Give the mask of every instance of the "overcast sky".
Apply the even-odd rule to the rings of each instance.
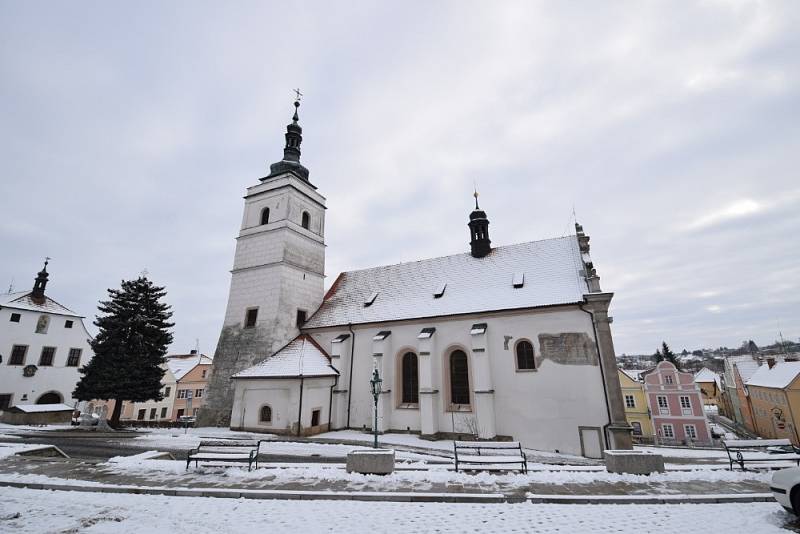
[[[760,344],[800,336],[800,31],[800,5],[796,2],[261,2],[0,2],[0,285],[28,289],[45,256],[51,256],[49,296],[91,319],[106,289],[147,269],[154,281],[167,287],[176,322],[174,352],[193,348],[198,338],[202,352],[213,353],[224,314],[244,194],[281,156],[294,86],[302,88],[303,161],[327,202],[327,285],[340,271],[467,251],[473,182],[477,182],[495,246],[552,237],[570,232],[573,206],[590,239],[603,290],[613,291],[613,330],[618,353],[653,352],[663,339],[678,349],[737,345],[750,337]]]

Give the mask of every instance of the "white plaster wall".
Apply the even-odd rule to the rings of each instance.
[[[297,423],[300,399],[299,391],[301,379],[235,379],[235,393],[231,421],[231,428],[269,432],[274,431],[288,431]],[[330,392],[335,379],[326,378],[307,378],[303,380],[302,418],[301,424],[304,429],[310,427],[313,409],[321,409],[320,424],[327,424],[328,420]],[[272,408],[272,424],[264,424],[259,421],[261,407],[266,404]]]
[[[38,398],[45,393],[52,391],[59,393],[66,404],[75,405],[77,401],[72,398],[72,393],[80,377],[78,369],[86,364],[93,356],[89,343],[91,337],[85,327],[80,317],[68,316],[2,307],[0,311],[0,354],[2,358],[0,365],[0,394],[12,394],[11,404],[35,404]],[[23,365],[9,365],[13,345],[28,345],[25,361]],[[53,366],[40,366],[39,361],[42,349],[46,346],[56,347]],[[70,348],[78,348],[83,351],[78,367],[67,367],[66,364]],[[36,334],[35,329],[40,315],[49,315],[50,322],[47,332],[43,334]],[[25,366],[31,364],[36,365],[38,369],[33,377],[24,377],[22,371]],[[11,313],[21,313],[21,319],[19,323],[10,322]],[[69,329],[64,327],[66,320],[73,320],[73,327]]]
[[[516,372],[514,344],[520,337],[532,340],[538,357],[540,349],[538,339],[539,334],[557,334],[567,332],[584,332],[593,340],[593,330],[590,317],[576,307],[558,309],[421,321],[354,326],[355,338],[350,426],[372,428],[372,397],[369,384],[373,363],[373,336],[380,330],[392,330],[385,358],[398,358],[407,348],[419,346],[417,336],[423,327],[436,327],[432,352],[433,384],[440,393],[436,395],[439,432],[467,432],[466,419],[474,415],[444,411],[448,393],[443,385],[446,356],[455,348],[464,349],[470,360],[470,372],[473,373],[470,327],[479,322],[487,323],[487,347],[494,392],[496,434],[512,436],[528,447],[544,450],[581,454],[578,426],[602,427],[608,423],[600,365],[562,365],[545,359],[536,372]],[[384,385],[391,384],[392,392],[389,396],[392,407],[389,428],[399,430],[420,430],[420,410],[395,408],[400,391],[394,376],[396,361],[388,366],[390,376],[384,376]],[[347,329],[330,329],[310,332],[323,348],[329,349],[331,340],[339,334],[348,333]],[[348,353],[342,355],[342,367],[350,365]],[[474,391],[477,378],[487,378],[470,376],[470,389]],[[512,338],[505,349],[505,335]]]

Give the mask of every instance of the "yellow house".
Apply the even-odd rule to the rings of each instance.
[[[705,367],[695,374],[694,380],[700,388],[703,401],[705,405],[719,406],[721,394],[721,381],[719,375]]]
[[[750,378],[746,383],[753,414],[755,431],[760,437],[768,439],[789,438],[796,446],[800,444],[800,438],[798,434],[798,426],[800,422],[800,362],[785,362],[781,363],[762,365]]]
[[[638,375],[639,371],[627,370],[627,371],[619,369],[618,371],[627,422],[633,427],[633,436],[635,439],[639,438],[652,439],[654,434],[648,406],[642,383],[638,379]]]

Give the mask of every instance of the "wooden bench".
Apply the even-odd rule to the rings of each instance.
[[[728,455],[731,471],[735,462],[744,470],[745,463],[758,462],[791,461],[800,466],[800,451],[794,447],[789,439],[758,439],[754,440],[723,440],[722,443]]]
[[[455,469],[457,473],[460,467],[476,465],[492,466],[491,470],[504,470],[506,465],[517,465],[520,467],[510,467],[506,470],[518,469],[523,473],[527,473],[527,459],[519,442],[474,442],[454,441],[454,449]]]
[[[187,454],[187,461],[186,470],[194,460],[196,468],[200,462],[207,462],[216,461],[248,463],[248,471],[252,470],[253,464],[258,469],[258,456],[261,443],[269,440],[259,440],[257,443],[249,442],[222,440],[215,440],[211,441],[202,441],[197,448],[190,449]]]

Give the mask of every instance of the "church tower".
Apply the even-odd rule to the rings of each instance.
[[[299,327],[321,304],[324,293],[324,274],[325,246],[324,241],[325,199],[309,181],[309,171],[300,162],[302,135],[298,113],[300,102],[296,99],[294,116],[287,128],[283,160],[271,165],[269,175],[260,179],[260,183],[247,189],[241,229],[237,239],[228,302],[223,326],[215,353],[205,406],[198,416],[198,426],[229,426],[233,401],[233,384],[229,377],[271,355],[299,334]]]

